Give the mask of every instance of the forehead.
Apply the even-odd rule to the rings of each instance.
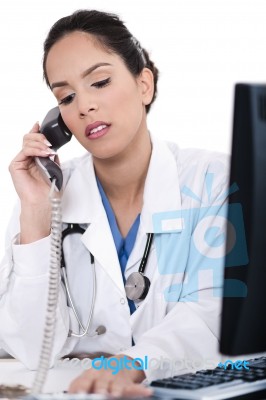
[[[76,54],[78,57],[80,51],[83,56],[93,56],[97,55],[102,56],[110,56],[115,54],[112,51],[104,47],[98,38],[85,32],[77,31],[68,34],[64,36],[55,43],[51,48],[48,54],[47,59],[47,63],[51,58],[55,58],[59,52],[61,57],[62,55],[72,57]]]
[[[74,73],[81,73],[91,65],[101,62],[107,62],[116,65],[123,64],[122,59],[115,53],[105,48],[101,42],[94,36],[84,32],[76,31],[66,35],[52,46],[48,54],[46,62],[46,68],[49,81],[51,82],[51,79],[64,78],[63,74],[70,72],[70,70]]]

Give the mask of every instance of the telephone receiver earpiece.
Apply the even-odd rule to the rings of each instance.
[[[56,151],[65,144],[71,140],[72,134],[68,128],[65,124],[61,116],[60,112],[59,107],[55,107],[48,112],[42,123],[40,128],[40,132],[44,134],[46,138],[52,145],[52,149]],[[35,157],[36,164],[38,165],[45,179],[49,180],[50,184],[55,179],[55,184],[59,192],[61,190],[63,182],[63,175],[60,167],[52,158],[53,156],[50,157]]]

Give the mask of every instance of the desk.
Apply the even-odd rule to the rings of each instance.
[[[70,382],[85,370],[79,365],[75,365],[68,363],[62,363],[64,364],[55,367],[49,370],[47,377],[46,382],[43,389],[43,393],[60,392],[68,389]],[[29,388],[31,388],[36,372],[37,371],[31,371],[25,368],[22,363],[16,360],[12,359],[2,359],[0,362],[0,384],[12,385],[21,384]]]
[[[85,370],[79,365],[74,365],[70,363],[64,363],[49,370],[46,381],[43,389],[43,393],[59,393],[67,389],[71,381]],[[36,371],[30,371],[25,368],[23,364],[13,359],[0,360],[0,384],[11,385],[15,385],[20,384],[25,386],[31,388],[35,375]],[[249,399],[255,399],[266,400],[266,396],[265,391],[257,396],[250,394]],[[166,400],[166,396],[157,396],[149,396],[148,400]],[[91,395],[88,395],[87,399],[82,400],[95,400],[95,396]],[[173,400],[173,397],[167,397],[167,400]],[[138,400],[147,400],[146,398],[138,398]],[[175,396],[174,400],[178,400],[179,397]],[[117,400],[126,400],[124,397]],[[55,400],[52,397],[51,400]]]

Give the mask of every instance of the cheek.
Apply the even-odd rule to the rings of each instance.
[[[76,131],[77,127],[77,121],[75,121],[75,115],[73,111],[72,112],[70,106],[68,109],[64,108],[62,108],[60,109],[61,115],[65,123],[72,133],[73,133]]]
[[[120,87],[117,91],[110,93],[106,100],[112,108],[114,113],[119,114],[119,119],[133,123],[132,119],[137,118],[142,108],[142,102],[138,91],[135,86],[126,85],[128,86]]]

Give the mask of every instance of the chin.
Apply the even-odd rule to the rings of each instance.
[[[124,154],[126,153],[130,145],[130,143],[126,142],[122,142],[120,138],[119,142],[118,140],[114,140],[107,142],[109,143],[102,141],[103,142],[98,141],[97,145],[91,146],[90,147],[86,146],[87,151],[91,153],[94,158],[102,160],[108,160],[120,158]]]
[[[93,157],[94,158],[102,160],[107,160],[116,158],[120,153],[121,155],[121,151],[120,151],[116,148],[117,149],[111,148],[102,148],[97,151],[95,151],[87,150],[90,151]]]

